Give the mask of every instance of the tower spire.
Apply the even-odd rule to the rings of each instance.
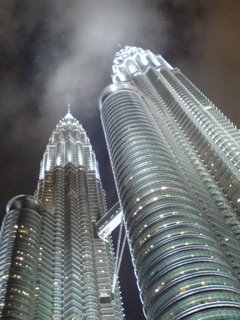
[[[67,120],[73,120],[76,119],[72,116],[70,107],[72,106],[69,104],[67,104],[68,111],[64,118],[62,119]]]

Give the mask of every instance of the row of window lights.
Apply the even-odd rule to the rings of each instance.
[[[11,291],[23,294],[25,296],[29,296],[29,293],[24,290],[21,290],[17,288],[11,287]]]
[[[142,244],[147,240],[150,238],[150,234],[149,233],[146,237],[141,240],[140,241],[141,245]],[[168,233],[167,238],[173,237],[171,236],[176,236],[177,234],[175,233],[173,234],[169,234]],[[185,231],[181,231],[180,234],[183,235],[188,233]],[[198,235],[203,236],[203,234],[201,233]],[[226,238],[225,241],[228,241],[228,238]],[[178,224],[180,223],[175,223]]]
[[[181,288],[180,287],[179,294],[182,294],[188,291],[189,287],[190,288],[192,287],[189,285],[186,286]],[[164,287],[165,283],[163,282],[156,288],[155,288],[154,292],[157,293]],[[204,281],[203,280],[200,284],[200,285],[205,287],[208,286],[208,282]],[[208,298],[209,300],[213,298],[214,297],[210,297]],[[224,284],[223,282],[223,285],[227,285],[226,281]]]
[[[15,265],[22,267],[22,266],[30,270],[32,270],[32,269],[29,265],[20,263],[19,262],[15,262]]]
[[[147,255],[154,247],[154,245],[150,245],[150,247],[145,251],[145,255]],[[192,245],[192,243],[187,242],[183,245],[187,246]],[[174,249],[179,246],[171,246],[171,249]],[[203,245],[206,247],[208,247],[208,244]],[[150,237],[149,234],[148,236]]]
[[[25,252],[17,250],[17,253],[21,255],[25,255],[29,256],[28,252],[27,255]],[[31,255],[31,257],[32,257],[32,256]]]
[[[134,217],[140,210],[142,210],[143,207],[142,206],[139,206],[139,207],[133,214]],[[171,197],[171,196],[172,195],[169,194],[165,195],[166,198]],[[158,199],[158,197],[154,197],[153,200],[153,201],[157,201]],[[137,199],[139,199],[138,197]]]
[[[168,189],[168,187],[164,186],[163,186],[159,189],[164,190]],[[136,198],[136,202],[139,202],[140,200],[140,198]],[[157,190],[152,189],[149,191],[153,192]],[[155,200],[157,200],[157,197],[152,198]]]
[[[20,228],[23,229],[26,227],[23,225],[18,226],[16,223],[14,226],[15,230],[16,229]],[[34,229],[32,227],[28,228],[28,227],[26,228],[32,231]]]
[[[154,290],[155,292],[156,293],[160,291],[163,287],[165,284],[163,281],[160,286],[159,286]],[[201,284],[202,285],[204,286],[208,284],[204,281],[202,281]],[[181,271],[180,273],[181,275],[185,274],[185,271]],[[195,271],[199,271],[199,268],[194,268]],[[218,272],[220,272],[220,269],[217,269]],[[224,285],[227,285],[225,282]],[[188,285],[186,288],[189,287]],[[191,256],[194,257],[194,255]],[[211,258],[213,258],[212,256]]]
[[[154,247],[154,245],[150,245],[150,247],[145,251],[145,255],[151,251]],[[147,235],[147,239],[146,237],[139,243],[143,244],[146,240],[150,238],[150,235]],[[186,246],[192,245],[192,243],[186,242],[185,245]],[[223,240],[227,242],[230,240],[227,238],[226,238]],[[171,246],[171,249],[175,249],[177,247],[175,246]],[[208,244],[204,244],[205,248],[206,247],[210,246]],[[168,235],[168,238],[172,236]],[[180,233],[183,234],[184,234],[184,232]],[[200,235],[202,235],[201,233]]]
[[[141,240],[140,241],[141,244],[148,240],[151,236],[149,233],[146,237]],[[177,234],[168,234],[167,237],[169,238],[176,235]],[[187,232],[185,231],[181,231],[180,234],[187,234]],[[180,224],[184,222],[180,221],[182,222],[178,221],[174,224]],[[148,224],[144,225],[144,228],[147,228],[148,225],[146,225]],[[165,223],[164,225],[165,229],[167,226]],[[200,233],[201,236],[204,234]],[[195,225],[198,225],[196,222]],[[171,224],[172,226],[172,223]]]
[[[16,274],[12,274],[10,277],[13,279],[22,279],[22,276]]]

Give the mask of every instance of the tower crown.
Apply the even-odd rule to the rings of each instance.
[[[165,67],[172,69],[171,65],[163,59],[161,55],[156,55],[149,50],[143,50],[142,48],[129,46],[126,46],[116,53],[113,61],[112,74],[112,78],[114,83],[130,80],[134,74],[138,73],[143,73],[150,67],[158,70]]]
[[[97,172],[96,173],[99,177],[98,170],[98,166],[96,160],[95,154],[92,149],[89,139],[83,127],[75,117],[71,114],[70,110],[70,106],[68,106],[68,111],[66,115],[60,120],[55,129],[52,133],[50,137],[49,142],[44,153],[43,159],[41,163],[40,175],[40,179],[44,178],[46,172],[50,172],[54,170],[55,167],[65,167],[69,163],[73,164],[75,167],[84,166],[89,170]]]

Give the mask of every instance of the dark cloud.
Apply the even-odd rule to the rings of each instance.
[[[71,102],[73,114],[82,122],[90,137],[100,163],[104,185],[107,191],[110,205],[116,200],[116,194],[112,192],[113,188],[112,178],[97,109],[98,96],[102,89],[111,82],[111,65],[115,52],[121,47],[128,45],[139,46],[162,54],[172,65],[177,66],[218,105],[239,125],[240,121],[238,110],[240,74],[240,46],[239,42],[240,28],[240,2],[236,0],[195,0],[121,0],[70,0],[34,1],[0,0],[0,96],[1,114],[0,121],[1,145],[0,172],[1,210],[4,214],[4,205],[10,197],[20,193],[33,193],[36,186],[40,160],[50,134],[57,122],[65,113],[67,104]],[[128,320],[141,319],[141,314],[136,315],[127,303]]]
[[[218,5],[213,7],[208,11],[207,18],[202,25],[197,25],[197,30],[199,35],[198,40],[194,42],[193,60],[188,63],[184,62],[184,67],[186,64],[186,72],[190,75],[192,79],[223,112],[227,115],[239,126],[240,124],[239,103],[240,64],[240,45],[239,41],[240,29],[240,1],[220,1]]]

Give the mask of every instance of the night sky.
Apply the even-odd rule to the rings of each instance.
[[[111,81],[111,67],[115,52],[126,45],[139,46],[162,55],[171,65],[179,67],[238,127],[240,123],[239,103],[240,99],[240,1],[222,0],[120,0],[67,0],[41,0],[37,1],[0,0],[0,128],[1,132],[0,183],[0,195],[1,215],[5,214],[5,204],[13,196],[24,193],[33,194],[37,184],[40,161],[52,130],[67,111],[67,103],[71,104],[71,112],[83,125],[89,136],[98,159],[103,183],[107,196],[109,207],[115,203],[116,199],[109,162],[102,131],[97,107],[99,94]],[[126,320],[144,320],[130,274],[131,265],[126,255],[121,268],[122,289],[125,305]]]

